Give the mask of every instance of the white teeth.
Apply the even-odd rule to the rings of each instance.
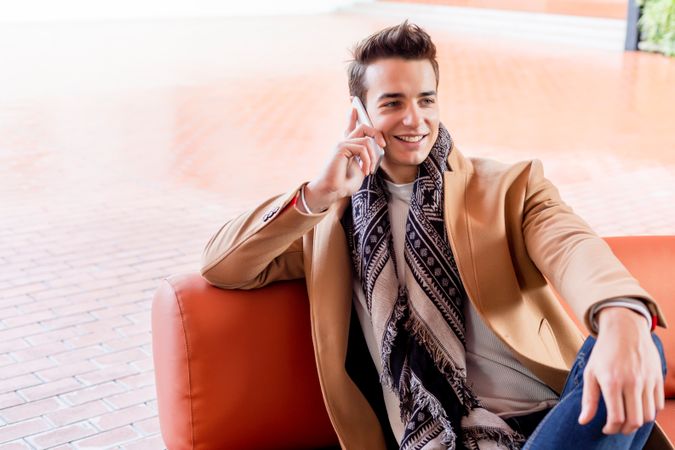
[[[397,136],[398,139],[408,142],[419,142],[424,136],[425,135],[420,135],[418,136]]]

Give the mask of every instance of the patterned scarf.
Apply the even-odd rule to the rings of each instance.
[[[354,194],[342,220],[347,235],[354,268],[365,294],[367,308],[376,338],[382,365],[381,383],[392,390],[400,401],[401,420],[406,428],[400,446],[400,450],[437,448],[478,450],[495,449],[517,450],[525,438],[514,431],[499,417],[483,408],[466,381],[464,303],[468,298],[460,278],[445,229],[443,209],[444,202],[443,173],[448,170],[447,157],[452,148],[452,140],[444,126],[440,124],[439,135],[428,157],[419,165],[405,228],[404,262],[395,261],[388,209],[388,193],[381,170],[365,179],[359,191]],[[405,281],[398,280],[396,264],[405,264]]]

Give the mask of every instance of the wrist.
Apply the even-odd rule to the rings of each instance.
[[[650,332],[652,323],[647,322],[645,317],[639,313],[631,309],[619,306],[616,307],[607,307],[597,312],[598,331],[616,325],[623,327],[633,324],[638,327],[645,328]]]
[[[319,213],[324,212],[331,206],[334,201],[331,195],[322,190],[316,183],[312,181],[303,186],[301,194],[304,198],[303,207],[303,209],[309,209],[306,213]]]

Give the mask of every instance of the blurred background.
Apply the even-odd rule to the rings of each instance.
[[[150,304],[160,280],[170,274],[199,271],[199,255],[211,235],[232,215],[315,177],[345,128],[349,106],[345,68],[353,43],[380,29],[408,19],[426,28],[438,46],[441,118],[464,154],[513,161],[538,158],[568,203],[602,235],[675,234],[675,66],[673,36],[662,14],[675,0],[650,0],[640,6],[624,0],[542,0],[312,1],[120,0],[113,2],[76,0],[0,2],[0,449],[85,448],[164,449],[159,430],[150,341]]]

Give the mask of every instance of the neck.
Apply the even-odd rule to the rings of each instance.
[[[413,182],[416,179],[418,170],[417,166],[404,166],[392,167],[386,166],[382,163],[382,167],[385,178],[392,182],[396,184],[404,184]]]

